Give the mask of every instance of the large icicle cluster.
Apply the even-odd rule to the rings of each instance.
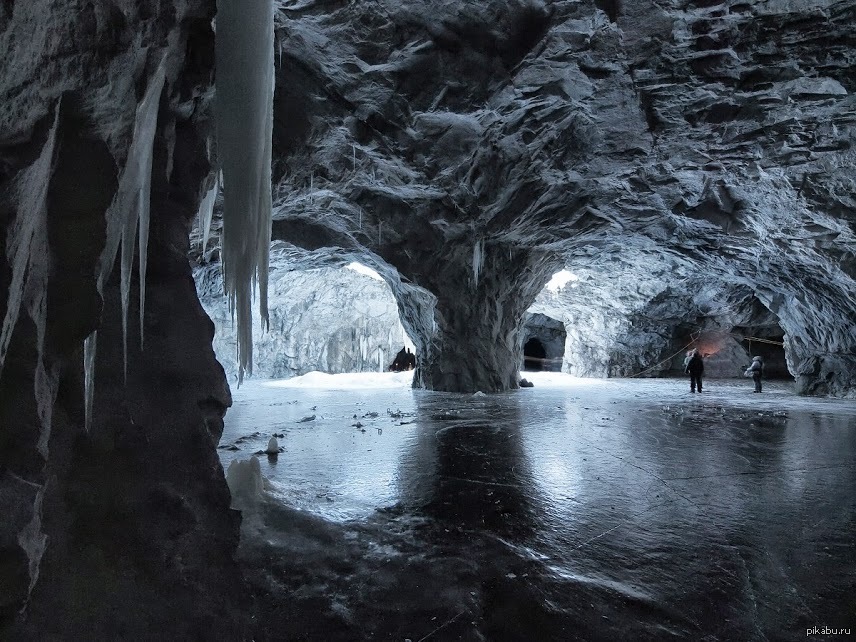
[[[52,409],[56,394],[56,377],[49,374],[45,366],[43,353],[47,320],[47,291],[50,266],[47,221],[47,197],[54,165],[60,107],[58,103],[53,123],[39,158],[19,178],[17,185],[19,208],[7,241],[7,255],[12,274],[5,314],[0,332],[0,373],[1,375],[13,331],[23,304],[36,327],[36,347],[38,355],[34,377],[34,393],[37,404],[37,410],[42,428],[38,447],[42,455],[47,458],[47,447],[50,430]]]
[[[252,373],[252,294],[258,281],[261,317],[268,326],[267,293],[269,251],[271,231],[271,169],[274,75],[274,8],[272,0],[218,0],[216,34],[216,104],[219,157],[222,169],[224,202],[222,252],[224,282],[233,316],[237,308],[239,384],[245,372]]]
[[[126,164],[119,181],[117,192],[106,215],[107,223],[107,236],[105,246],[100,258],[97,279],[98,292],[103,295],[105,285],[111,275],[120,244],[121,248],[121,294],[125,376],[127,377],[127,323],[136,236],[139,232],[139,320],[142,345],[150,211],[150,200],[153,151],[160,99],[165,81],[165,56],[161,61],[136,111],[132,142],[129,150]],[[84,349],[86,422],[88,430],[91,421],[94,395],[94,370],[97,347],[97,330],[86,339]]]

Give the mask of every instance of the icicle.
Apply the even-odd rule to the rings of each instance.
[[[42,531],[42,510],[44,494],[44,487],[41,487],[36,495],[33,507],[33,516],[31,520],[18,536],[18,543],[25,552],[29,561],[28,566],[30,579],[28,593],[31,594],[38,580],[41,561],[45,552],[48,538]]]
[[[107,225],[105,246],[100,257],[96,282],[97,288],[103,299],[105,285],[112,273],[120,243],[122,247],[121,260],[121,280],[124,374],[127,380],[127,320],[135,239],[138,226],[140,238],[139,249],[140,318],[141,348],[144,323],[145,298],[152,162],[154,141],[160,98],[165,80],[165,54],[136,110],[132,139],[125,166],[120,177],[116,194],[106,214]],[[97,335],[94,331],[84,342],[85,400],[85,421],[87,432],[91,426],[94,403],[94,374],[97,349]]]
[[[208,191],[200,204],[199,213],[199,226],[202,233],[202,254],[204,258],[206,250],[213,218],[213,212],[216,199],[219,189],[219,173],[212,186]]]
[[[127,379],[127,325],[134,247],[138,225],[140,236],[139,256],[140,260],[139,280],[140,288],[140,329],[142,337],[145,299],[150,196],[153,147],[160,98],[165,78],[164,56],[142,100],[137,107],[132,140],[125,167],[120,178],[116,194],[107,213],[107,237],[105,247],[100,257],[97,284],[99,293],[103,296],[105,285],[111,275],[120,243],[122,247],[121,258],[121,287],[124,371]],[[90,349],[96,349],[93,341]]]
[[[93,331],[84,341],[84,370],[85,418],[85,427],[87,434],[90,430],[93,416],[94,403],[95,377],[95,359],[97,351],[97,331]]]
[[[271,159],[274,77],[274,7],[271,0],[253,0],[247,3],[236,0],[218,0],[216,32],[216,96],[218,151],[223,172],[224,213],[223,218],[222,259],[224,282],[233,316],[237,308],[238,381],[242,383],[244,372],[252,373],[251,285],[258,281],[260,310],[264,326],[269,327],[267,303],[268,260],[271,230]]]
[[[47,254],[42,252],[47,241],[46,220],[47,196],[53,165],[58,112],[40,156],[33,165],[23,172],[18,186],[19,208],[7,240],[7,260],[11,269],[12,277],[8,292],[6,311],[0,331],[0,375],[2,370],[14,327],[17,321],[22,303],[26,296],[39,288],[46,276],[46,269],[38,264],[47,260]]]
[[[140,348],[144,347],[144,322],[146,287],[147,263],[150,216],[150,204],[153,144],[157,121],[160,98],[165,80],[165,69],[163,59],[137,111],[143,111],[140,126],[141,141],[139,165],[135,168],[138,173],[136,178],[139,219],[138,231],[139,235],[139,312]],[[123,294],[123,328],[125,344],[127,344],[127,317],[128,299]],[[133,237],[128,242],[131,248],[129,262],[133,261]],[[127,348],[125,348],[125,370],[127,379]],[[128,232],[133,236],[133,224]],[[130,284],[130,269],[126,279]],[[125,253],[123,239],[123,258]],[[135,143],[137,132],[135,126]]]
[[[53,123],[39,157],[21,176],[16,186],[19,205],[17,215],[11,226],[7,242],[7,260],[12,272],[12,279],[9,287],[6,310],[0,333],[0,372],[1,376],[12,334],[23,304],[35,325],[37,358],[34,375],[34,396],[41,427],[38,448],[43,457],[47,460],[53,408],[57,387],[57,374],[55,370],[49,373],[44,364],[44,348],[47,320],[47,294],[50,256],[47,226],[47,196],[53,172],[60,107],[59,102],[55,109]]]
[[[479,277],[483,263],[484,239],[479,239],[474,245],[473,252],[472,267],[473,273],[474,287],[478,287]]]

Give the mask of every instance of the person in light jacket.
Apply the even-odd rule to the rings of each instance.
[[[763,374],[763,359],[759,356],[754,356],[752,363],[746,371],[745,374],[752,377],[755,386],[754,393],[762,393],[762,384],[761,382]]]

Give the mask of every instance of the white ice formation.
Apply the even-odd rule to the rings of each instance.
[[[226,479],[232,498],[232,508],[245,509],[257,503],[262,496],[264,489],[264,482],[258,457],[253,456],[248,459],[234,460],[230,464],[226,474]]]
[[[225,287],[233,317],[237,308],[239,384],[245,372],[253,374],[251,299],[258,282],[260,311],[264,324],[268,325],[267,295],[269,250],[271,233],[271,159],[274,77],[274,7],[271,0],[218,0],[216,31],[216,103],[218,150],[223,176],[224,211],[223,216],[222,259]]]
[[[277,438],[274,436],[272,436],[269,441],[265,452],[270,455],[274,455],[279,453],[279,448]]]
[[[7,245],[8,260],[12,275],[5,314],[0,331],[0,376],[2,371],[12,334],[23,304],[36,327],[36,348],[38,356],[34,380],[34,392],[41,429],[38,447],[41,454],[47,459],[47,444],[50,432],[52,407],[56,396],[56,377],[47,372],[44,361],[44,344],[47,321],[47,291],[50,266],[47,221],[47,196],[54,165],[57,133],[60,110],[59,103],[55,111],[54,120],[39,158],[21,176],[16,187],[20,205],[17,215],[11,227]]]
[[[141,346],[143,341],[150,206],[151,180],[154,140],[157,127],[159,103],[165,80],[165,57],[163,57],[136,111],[132,140],[125,167],[120,177],[117,192],[106,214],[107,226],[105,246],[99,260],[97,279],[97,288],[103,298],[105,284],[112,273],[118,251],[121,244],[121,289],[124,367],[127,379],[127,321],[130,296],[132,268],[136,238],[139,232],[139,320]],[[85,339],[84,352],[86,424],[88,430],[91,422],[94,399],[94,371],[97,348],[97,330]]]
[[[202,242],[201,251],[204,257],[206,251],[212,223],[214,207],[220,188],[219,173],[213,183],[206,193],[199,207],[198,222],[202,235]]]
[[[473,284],[476,289],[479,283],[479,277],[482,269],[484,250],[484,243],[483,239],[479,239],[474,245],[473,252],[472,271],[473,269]]]

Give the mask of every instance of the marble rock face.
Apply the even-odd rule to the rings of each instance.
[[[254,363],[253,376],[265,378],[288,378],[314,371],[333,373],[373,371],[386,371],[398,352],[405,346],[413,346],[400,323],[396,303],[389,288],[381,279],[344,267],[325,267],[295,271],[275,247],[272,253],[269,293],[270,328],[265,331],[257,314],[254,319]],[[232,381],[237,378],[236,335],[228,303],[222,293],[222,279],[218,263],[195,269],[194,275],[203,307],[217,328],[214,339],[214,352]]]
[[[389,281],[420,360],[414,384],[445,390],[498,390],[515,386],[523,317],[552,273],[563,267],[586,278],[550,316],[568,321],[565,370],[582,374],[615,375],[637,372],[668,356],[675,336],[713,327],[729,333],[760,304],[784,337],[788,368],[803,393],[853,395],[856,369],[856,257],[854,180],[856,5],[853,1],[610,2],[515,0],[480,2],[378,0],[343,4],[309,2],[284,4],[278,20],[274,148],[277,183],[274,235],[311,251],[337,248],[376,268]],[[654,306],[672,323],[662,331],[640,318]]]

